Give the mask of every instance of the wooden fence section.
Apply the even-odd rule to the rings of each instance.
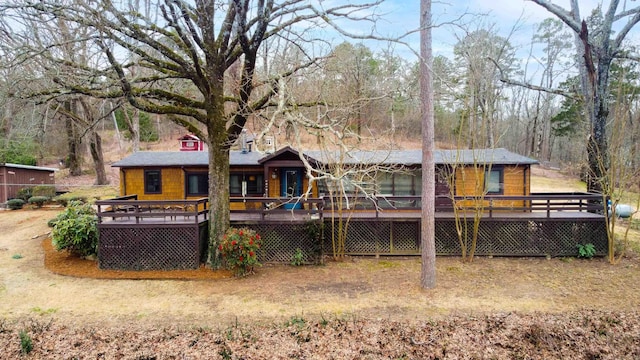
[[[536,193],[525,196],[488,195],[480,196],[455,196],[451,202],[451,197],[437,196],[437,198],[449,199],[448,205],[440,205],[448,202],[436,200],[435,212],[453,212],[453,204],[457,204],[457,210],[464,212],[478,210],[485,212],[490,218],[495,213],[516,213],[520,212],[537,213],[545,213],[548,218],[559,212],[597,212],[602,213],[604,200],[602,195],[589,193],[576,193]],[[341,210],[356,212],[370,210],[380,213],[398,211],[410,212],[421,211],[421,196],[378,196],[376,197],[352,197],[345,201],[340,202],[340,204],[350,203],[350,208]],[[323,198],[325,203],[323,216],[327,217],[338,211],[336,202],[331,202],[329,198]]]

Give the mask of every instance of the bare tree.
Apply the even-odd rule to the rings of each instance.
[[[353,44],[345,42],[335,47],[326,63],[325,70],[332,83],[328,96],[332,97],[331,103],[351,102],[355,99],[370,99],[373,92],[373,77],[377,71],[376,67],[377,63],[371,50],[362,44]],[[354,108],[352,124],[350,125],[355,127],[357,135],[361,135],[363,124],[366,118],[370,118],[367,113],[367,109],[370,105],[369,102],[364,102]]]
[[[579,66],[580,82],[580,93],[585,102],[586,116],[590,125],[590,135],[587,147],[587,152],[590,174],[587,185],[589,191],[601,192],[604,186],[601,181],[606,181],[606,173],[609,167],[608,152],[608,144],[606,130],[607,119],[609,115],[609,79],[612,62],[617,57],[628,57],[623,51],[624,41],[631,31],[640,20],[640,7],[626,9],[626,1],[621,5],[619,0],[612,0],[603,16],[596,33],[590,32],[586,21],[581,18],[578,0],[571,0],[569,10],[547,0],[530,0],[552,13],[572,30],[574,34]],[[624,21],[619,30],[613,31],[614,24]]]
[[[469,32],[457,42],[454,48],[457,63],[460,69],[460,76],[463,83],[462,105],[463,115],[457,132],[468,134],[465,139],[469,148],[482,147],[495,147],[498,135],[498,123],[500,103],[504,95],[504,85],[499,82],[500,73],[514,73],[518,64],[514,49],[507,38],[497,35],[494,30],[483,27]]]
[[[352,126],[352,113],[371,98],[363,97],[341,102],[337,104],[319,100],[313,103],[324,105],[315,105],[315,118],[309,116],[309,112],[299,107],[292,109],[289,105],[302,103],[296,97],[282,78],[279,83],[277,106],[270,115],[266,126],[261,133],[286,129],[292,133],[290,145],[298,149],[305,149],[302,139],[311,137],[316,139],[319,150],[311,152],[307,151],[318,163],[313,163],[300,151],[300,158],[306,170],[307,186],[300,198],[305,198],[313,195],[315,183],[320,196],[328,197],[329,203],[324,213],[330,213],[331,247],[333,259],[339,261],[343,260],[346,252],[349,227],[355,211],[365,209],[380,211],[385,210],[379,205],[380,201],[393,207],[380,192],[381,185],[384,175],[397,174],[416,176],[405,171],[401,165],[386,163],[391,147],[389,132],[373,134],[367,126],[363,126],[359,135]],[[378,151],[361,151],[363,144],[375,143]],[[325,93],[319,90],[315,94],[322,100]],[[323,84],[319,83],[318,89],[324,88]],[[299,201],[296,197],[290,201]]]
[[[421,202],[422,210],[421,233],[421,256],[422,260],[421,271],[421,286],[428,289],[436,286],[435,252],[435,171],[434,148],[434,125],[432,75],[431,71],[433,60],[431,44],[431,0],[421,0],[420,15],[421,34],[420,61],[420,85],[422,117],[422,189]]]
[[[209,262],[214,268],[219,266],[218,243],[229,226],[229,148],[236,140],[252,114],[271,105],[271,100],[277,92],[279,79],[286,78],[318,60],[310,42],[318,39],[319,32],[305,29],[333,28],[345,36],[349,34],[338,25],[340,19],[347,22],[365,20],[376,21],[371,9],[380,2],[349,4],[340,4],[330,7],[301,0],[286,1],[264,0],[251,1],[233,0],[225,3],[201,0],[191,2],[179,0],[162,0],[157,3],[157,19],[145,17],[138,9],[108,1],[86,4],[46,0],[35,2],[24,0],[6,8],[17,8],[21,15],[29,14],[39,17],[61,18],[87,27],[98,32],[97,36],[77,40],[90,42],[101,49],[109,64],[98,64],[90,69],[96,76],[82,83],[64,82],[64,86],[74,92],[101,97],[125,97],[131,105],[145,112],[163,114],[207,141],[209,154],[210,244]],[[283,38],[304,50],[307,57],[305,62],[267,78],[257,78],[258,58],[260,48],[272,38]],[[141,76],[133,76],[129,68],[145,68]]]
[[[96,31],[61,17],[52,19],[34,14],[11,13],[7,8],[2,8],[2,25],[8,31],[1,33],[0,42],[5,47],[10,47],[7,67],[31,70],[19,83],[13,84],[12,97],[29,99],[44,113],[40,139],[44,138],[45,124],[49,117],[59,122],[58,127],[63,129],[66,137],[67,151],[65,162],[72,176],[82,175],[82,168],[84,143],[88,143],[96,174],[96,184],[102,185],[107,183],[100,136],[94,129],[101,116],[99,103],[84,94],[74,94],[62,85],[80,78],[95,82],[96,73],[92,73],[93,78],[87,79],[89,67],[100,61],[97,57],[97,49],[82,40],[95,35]]]
[[[558,19],[548,18],[538,25],[537,31],[533,38],[534,43],[542,43],[544,56],[540,61],[542,71],[539,82],[540,87],[552,88],[556,86],[555,80],[568,70],[569,64],[573,66],[574,62],[564,62],[567,50],[571,50],[570,35],[562,29],[562,24]],[[525,153],[539,159],[543,156],[550,160],[551,152],[551,137],[552,133],[550,123],[555,101],[558,95],[544,92],[536,92],[532,105],[526,104],[525,108],[530,115],[530,119],[525,132],[528,139],[528,148]]]
[[[463,262],[473,262],[479,237],[480,224],[484,215],[486,207],[489,205],[486,198],[489,192],[489,184],[492,167],[492,159],[491,150],[480,150],[474,149],[462,150],[459,145],[457,149],[450,158],[445,159],[447,165],[440,170],[439,175],[448,186],[450,199],[452,204],[456,230],[461,252],[461,258]],[[461,195],[463,199],[456,198]]]

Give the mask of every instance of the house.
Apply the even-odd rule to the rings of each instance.
[[[20,189],[28,187],[32,187],[40,185],[54,185],[55,181],[54,174],[57,169],[51,168],[25,165],[8,163],[0,163],[0,203],[4,203],[8,200],[16,197]]]
[[[206,149],[204,141],[200,139],[196,136],[192,134],[188,134],[179,138],[180,144],[180,151],[205,151]]]
[[[303,157],[317,175],[338,165],[346,169],[369,167],[361,172],[363,178],[344,180],[361,186],[346,186],[356,194],[361,189],[365,188],[380,196],[413,196],[421,194],[421,173],[422,155],[420,150],[396,150],[358,151],[342,154],[335,152],[310,151],[300,152],[288,146],[270,154],[266,154],[246,149],[230,151],[230,168],[229,191],[231,197],[295,198],[304,194],[310,186]],[[451,205],[451,196],[508,195],[530,195],[530,167],[538,161],[501,149],[474,150],[436,150],[434,154],[437,169],[436,192],[439,206]],[[111,165],[120,168],[120,196],[137,194],[139,200],[172,200],[201,198],[208,196],[208,152],[137,152]],[[311,184],[309,197],[328,196],[331,192],[331,182]],[[230,210],[244,210],[250,205],[240,202],[233,202]]]
[[[230,152],[230,174],[229,183],[231,218],[232,226],[247,227],[259,232],[264,240],[260,261],[288,262],[299,248],[307,258],[332,251],[344,220],[349,222],[343,253],[351,255],[415,255],[421,252],[421,226],[422,154],[420,150],[356,151],[348,153],[312,151],[300,152],[288,146],[271,153],[261,153],[245,147]],[[502,149],[436,150],[433,155],[436,165],[436,197],[435,232],[436,252],[441,255],[461,254],[461,242],[470,242],[476,228],[477,240],[476,255],[507,256],[573,256],[578,244],[593,244],[600,256],[607,251],[606,225],[599,194],[580,193],[530,194],[531,166],[538,161]],[[109,268],[140,268],[148,260],[150,268],[164,268],[178,252],[190,258],[189,266],[197,266],[206,243],[208,179],[208,152],[137,152],[112,165],[120,169],[121,198],[96,202],[98,209],[102,265]],[[464,208],[481,208],[479,224],[465,211],[454,213],[453,201]],[[333,179],[310,182],[309,171],[317,178],[329,171],[334,175]],[[336,184],[347,190],[348,196],[333,196]],[[152,258],[135,249],[155,249]],[[321,232],[308,230],[319,223]],[[348,198],[348,205],[332,200]],[[121,205],[127,211],[114,214]],[[306,190],[310,199],[300,200]],[[370,197],[361,198],[363,188]]]

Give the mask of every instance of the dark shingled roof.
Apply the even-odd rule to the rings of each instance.
[[[455,150],[434,150],[434,159],[436,164],[448,164],[452,163],[465,164],[480,164],[487,163],[508,165],[527,164],[538,164],[537,160],[514,153],[502,148],[495,149]],[[113,164],[114,167],[137,167],[162,166],[166,167],[181,166],[208,166],[208,152],[175,152],[137,152]],[[348,154],[342,162],[346,165],[358,164],[415,165],[422,164],[422,150],[375,150],[373,151],[355,151]],[[230,151],[230,165],[243,166],[260,165],[260,160],[271,155],[253,151],[245,153],[238,151]],[[332,163],[340,157],[338,152],[307,151],[303,153],[308,157],[316,160],[321,163]]]
[[[479,164],[488,163],[509,165],[522,164],[537,164],[538,161],[509,151],[503,148],[495,149],[453,150],[434,150],[434,160],[436,164],[449,164],[453,163],[464,164]],[[351,152],[344,157],[343,163],[347,165],[369,163],[369,164],[400,165],[418,165],[422,163],[422,150],[376,150],[374,151],[357,151]],[[338,152],[332,153],[316,151],[307,151],[305,154],[323,163],[331,162],[335,159],[339,159],[340,154]]]
[[[208,151],[174,151],[172,152],[136,152],[121,160],[111,165],[114,167],[137,167],[162,166],[166,167],[183,166],[208,166]],[[235,165],[259,165],[258,161],[266,155],[259,152],[251,152],[243,153],[240,151],[230,151],[230,164]]]

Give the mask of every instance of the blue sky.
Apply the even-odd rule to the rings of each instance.
[[[472,22],[469,26],[471,30],[476,29],[482,24],[493,28],[501,35],[507,37],[517,24],[517,28],[510,38],[512,45],[519,49],[519,53],[528,53],[529,48],[536,24],[553,15],[540,6],[530,1],[520,0],[478,0],[474,1],[452,0],[433,0],[432,11],[434,23],[443,24],[433,30],[433,50],[435,55],[451,56],[453,45],[457,42],[455,34],[461,35],[462,31],[447,23],[463,14],[467,13],[463,21]],[[379,10],[382,16],[383,20],[377,24],[377,30],[382,35],[402,34],[407,31],[417,29],[419,25],[419,0],[386,0]],[[582,18],[586,18],[597,4],[602,2],[604,7],[608,6],[609,1],[587,0],[579,0]],[[419,37],[417,33],[408,39],[414,49],[419,52]],[[409,51],[396,46],[396,52],[409,59],[413,57]],[[553,3],[563,7],[569,10],[569,0],[554,0]],[[627,8],[639,6],[636,1],[627,0]],[[626,2],[623,0],[621,7]]]

